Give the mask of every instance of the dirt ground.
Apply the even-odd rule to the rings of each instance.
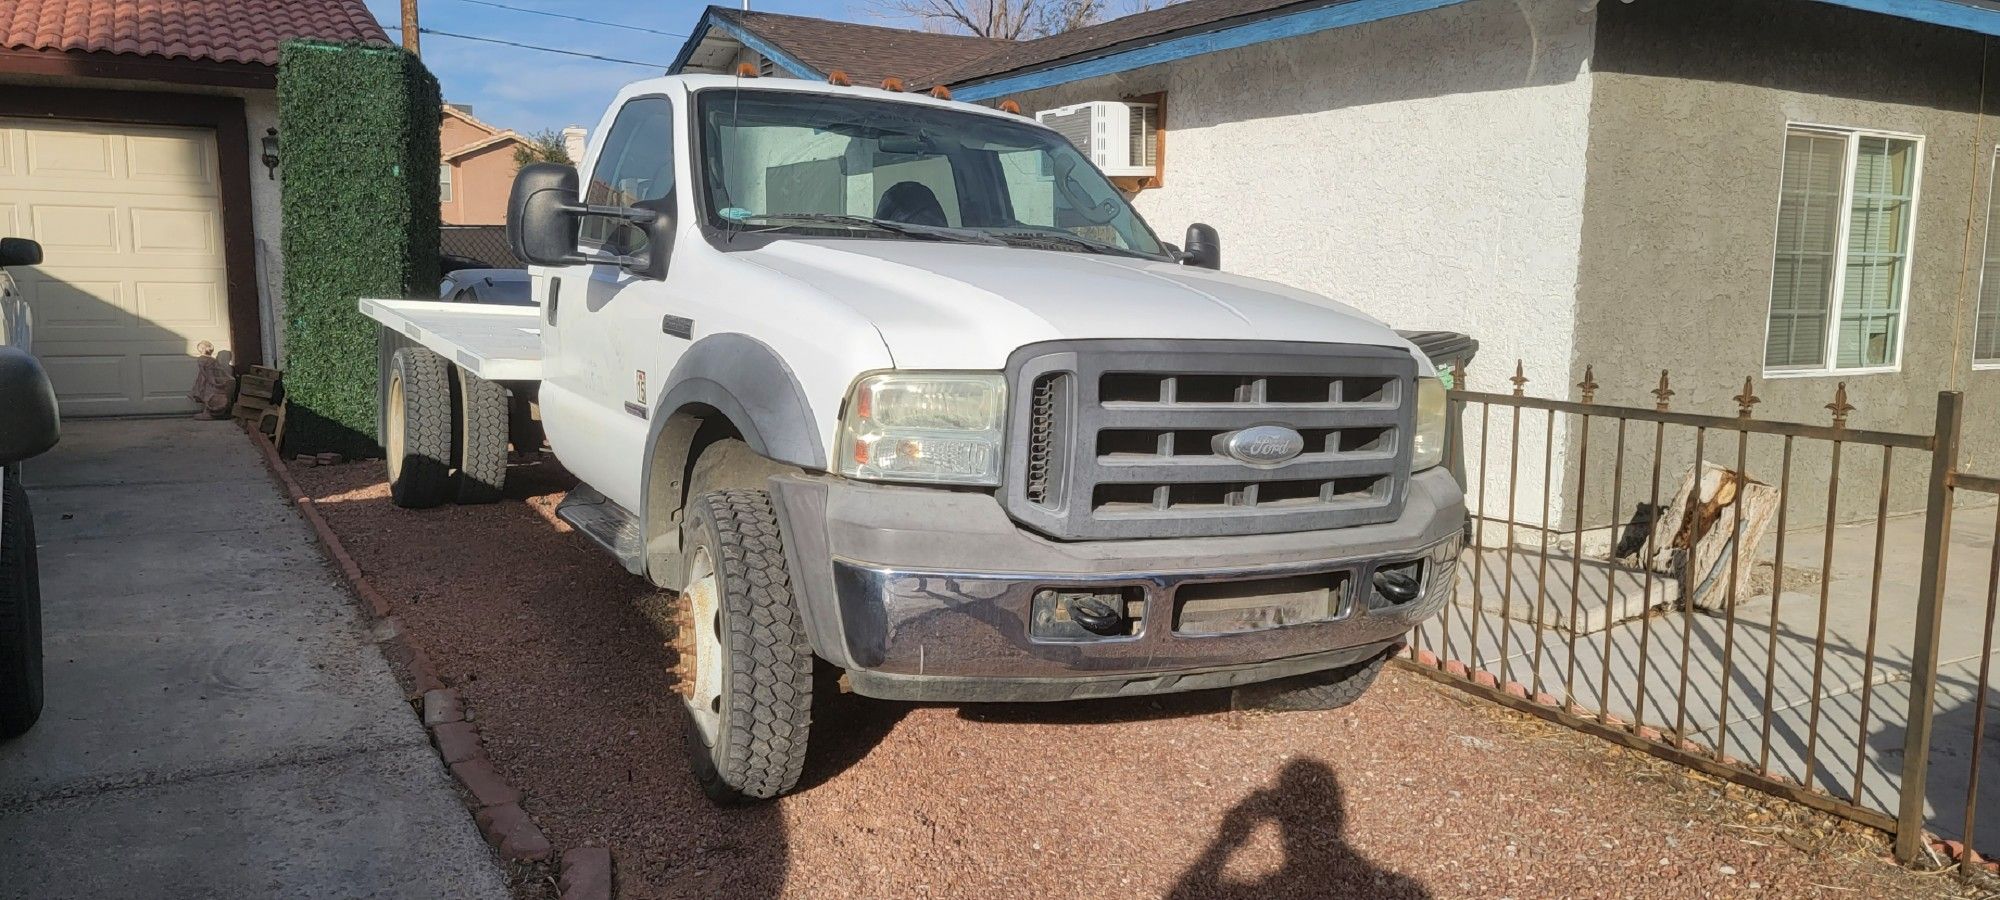
[[[292,470],[445,680],[461,690],[491,757],[556,847],[610,846],[620,897],[1219,897],[1980,897],[1949,876],[1911,872],[1887,863],[1885,842],[1869,832],[1481,702],[1411,673],[1393,670],[1355,707],[1328,713],[1267,714],[1235,711],[1213,693],[1058,705],[911,706],[838,695],[816,703],[812,756],[800,792],[775,803],[727,810],[709,805],[686,772],[679,700],[664,687],[672,658],[659,627],[666,598],[553,518],[554,505],[573,481],[551,461],[514,466],[503,504],[412,512],[391,507],[379,462]]]

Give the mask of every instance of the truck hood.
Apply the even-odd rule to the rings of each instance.
[[[898,369],[1000,369],[1014,348],[1056,339],[1124,338],[1282,340],[1364,344],[1405,348],[1424,366],[1422,354],[1381,322],[1336,301],[1270,282],[1138,258],[942,242],[786,239],[743,253],[739,257],[804,283],[853,308],[877,327]]]

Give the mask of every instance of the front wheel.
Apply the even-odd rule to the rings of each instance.
[[[805,762],[811,717],[813,658],[792,593],[781,536],[766,492],[755,490],[724,490],[703,494],[689,503],[687,586],[679,599],[678,686],[689,713],[688,742],[694,772],[705,793],[718,804],[775,798],[795,787]]]

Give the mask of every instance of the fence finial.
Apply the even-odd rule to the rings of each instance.
[[[1658,387],[1651,392],[1656,398],[1656,411],[1668,411],[1670,406],[1670,399],[1676,392],[1671,389],[1668,370],[1663,369],[1659,379]]]
[[[1849,403],[1844,380],[1838,384],[1833,402],[1824,407],[1833,413],[1833,428],[1842,429],[1846,428],[1848,414],[1857,408]]]
[[[1742,392],[1734,398],[1739,406],[1739,417],[1747,419],[1752,417],[1752,407],[1762,402],[1753,391],[1752,377],[1746,376]]]
[[[1580,389],[1580,401],[1587,404],[1594,402],[1594,396],[1599,386],[1594,380],[1594,367],[1587,365],[1582,381],[1577,385]]]
[[[1515,372],[1510,380],[1514,387],[1512,392],[1515,397],[1524,396],[1524,386],[1528,383],[1529,379],[1524,375],[1524,370],[1522,361],[1518,359]]]

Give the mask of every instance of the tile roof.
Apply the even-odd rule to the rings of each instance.
[[[361,0],[0,0],[0,47],[9,50],[96,52],[169,59],[277,65],[280,42],[296,38],[387,43],[388,37]]]
[[[933,74],[1017,45],[1012,41],[858,24],[802,16],[712,8],[713,14],[768,41],[824,74],[837,69],[847,72],[857,84],[877,84],[886,76],[896,76],[911,84]]]
[[[926,75],[923,85],[912,83],[913,88],[935,83],[957,84],[1105,51],[1129,42],[1164,38],[1182,32],[1211,31],[1234,23],[1227,20],[1257,16],[1292,6],[1324,6],[1342,0],[1186,0],[1157,9],[1125,16],[1064,33],[1022,42],[1003,42],[1004,48]]]

